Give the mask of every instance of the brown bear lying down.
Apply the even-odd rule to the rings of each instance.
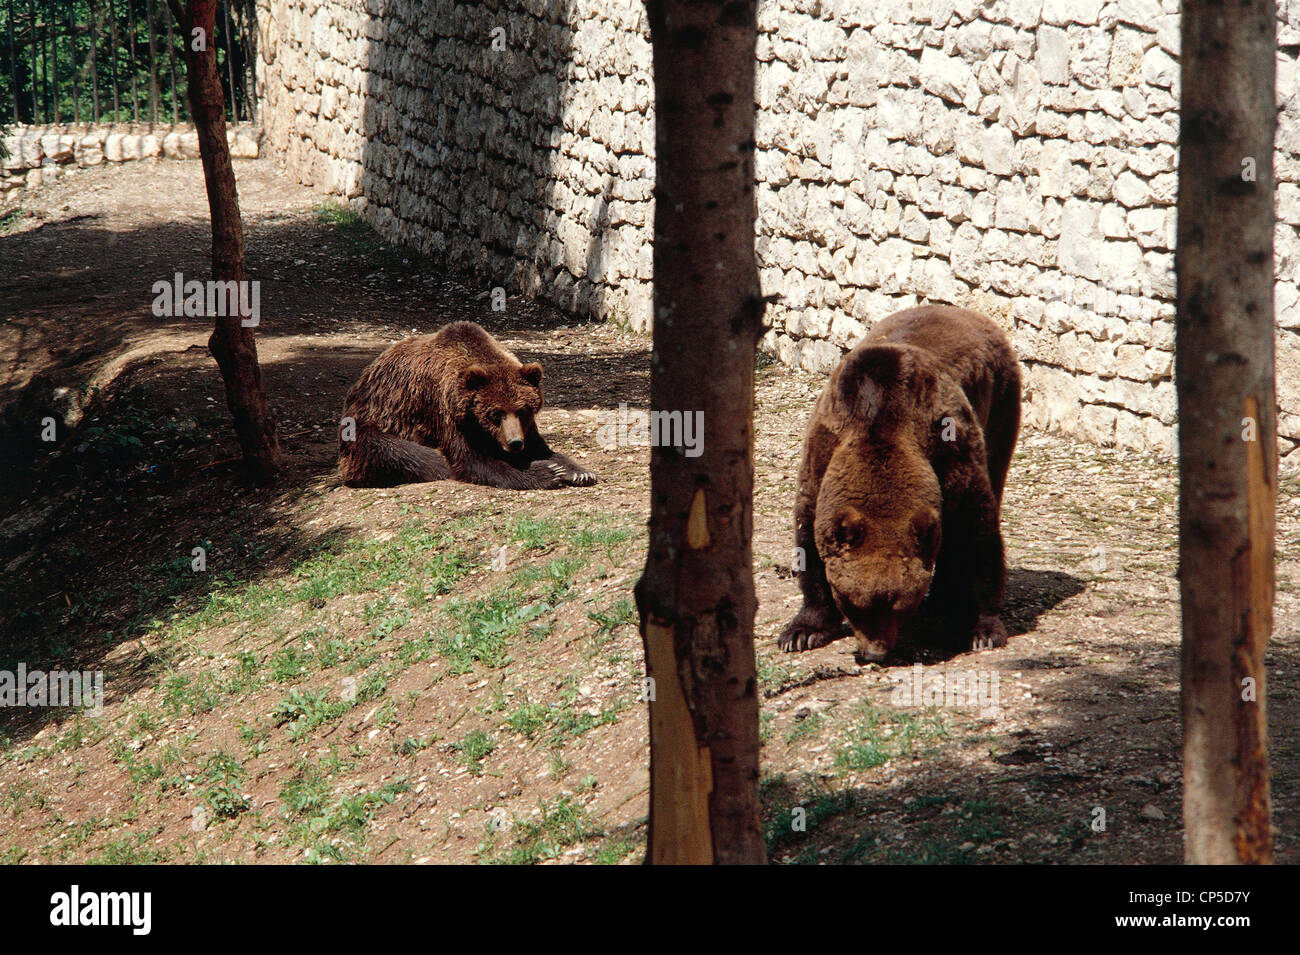
[[[1020,374],[1017,359],[1005,335],[992,321],[977,313],[948,306],[928,306],[901,311],[881,321],[843,360],[819,397],[807,429],[795,511],[796,542],[806,564],[798,576],[805,603],[777,641],[787,651],[808,650],[847,635],[844,618],[857,638],[859,660],[882,660],[896,644],[900,624],[925,602],[926,616],[938,616],[949,646],[974,649],[1005,645],[1007,635],[998,615],[1005,573],[999,505],[1020,420]]]
[[[386,486],[451,478],[465,482],[514,489],[535,489],[594,485],[597,479],[568,458],[551,450],[537,429],[535,418],[543,405],[541,364],[523,364],[477,324],[462,321],[449,324],[433,335],[409,338],[392,346],[367,367],[347,395],[340,438],[340,476],[350,486]]]

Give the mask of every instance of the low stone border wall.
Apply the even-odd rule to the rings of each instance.
[[[0,172],[0,195],[22,188],[32,188],[71,169],[146,159],[199,159],[198,135],[192,125],[113,124],[96,126],[82,125],[17,126],[7,128],[4,143],[7,154]],[[258,158],[262,136],[260,128],[245,124],[226,130],[232,156],[236,158]]]

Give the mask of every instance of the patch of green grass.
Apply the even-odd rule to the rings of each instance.
[[[586,809],[565,795],[552,803],[541,802],[537,817],[527,820],[515,820],[512,829],[513,843],[493,861],[513,865],[527,865],[558,857],[564,849],[590,839],[603,837],[604,832],[590,819]]]
[[[524,702],[517,707],[506,719],[506,725],[513,731],[519,734],[529,741],[534,740],[547,723],[546,717],[547,709],[544,704],[528,702],[526,698]]]
[[[585,702],[571,686],[560,691],[560,700],[549,704],[530,701],[526,696],[505,719],[505,726],[532,742],[541,741],[550,748],[555,749],[599,726],[616,724],[621,707],[604,707],[597,713],[577,709]]]
[[[291,591],[293,599],[304,602],[327,600],[343,595],[378,592],[404,585],[407,597],[430,598],[448,593],[471,569],[470,555],[457,547],[466,537],[462,532],[480,522],[470,518],[439,524],[435,530],[422,521],[410,521],[387,539],[351,539],[334,550],[315,555],[297,564],[292,571],[293,585]]]
[[[482,773],[482,761],[488,757],[496,748],[496,744],[488,733],[482,730],[474,730],[467,734],[460,742],[452,744],[452,748],[461,755],[461,760],[465,767],[476,775]]]
[[[288,646],[275,651],[269,658],[270,676],[273,681],[279,683],[290,683],[297,682],[307,674],[308,653],[301,646]]]
[[[201,672],[192,677],[184,674],[173,673],[165,677],[163,683],[162,706],[172,717],[193,716],[211,711],[219,704],[222,698],[221,688],[216,677],[208,672]]]
[[[44,795],[38,792],[27,782],[23,780],[14,780],[0,791],[0,807],[15,817],[19,816],[26,810],[43,810],[46,806],[46,799]]]
[[[624,598],[603,610],[588,612],[588,618],[597,624],[596,638],[598,643],[604,638],[612,636],[614,630],[621,626],[637,624],[638,620],[635,606],[631,600]]]
[[[93,865],[154,865],[167,861],[168,855],[164,849],[145,844],[164,830],[161,825],[145,831],[110,842],[97,854],[88,861]]]
[[[316,205],[313,211],[318,221],[325,224],[352,227],[368,228],[359,214],[350,207],[336,201],[326,201]]]
[[[936,708],[913,712],[882,708],[864,702],[859,709],[859,717],[849,728],[845,744],[835,753],[835,768],[841,773],[873,769],[895,758],[908,757],[929,751],[934,742],[948,737],[946,721],[941,711]]]
[[[408,667],[416,663],[428,661],[434,650],[434,642],[429,631],[426,631],[421,638],[408,638],[403,641],[397,652],[399,659],[403,665]]]
[[[507,530],[510,542],[519,545],[523,551],[538,550],[554,544],[562,534],[562,525],[554,519],[539,517],[532,515],[523,515],[516,518]]]
[[[235,818],[250,808],[249,799],[240,791],[246,776],[244,769],[234,757],[221,750],[209,757],[201,777],[212,784],[203,792],[203,800],[218,818]]]
[[[817,736],[824,727],[826,717],[821,713],[813,713],[795,723],[793,727],[786,732],[785,739],[786,744],[794,744]]]
[[[276,726],[288,726],[288,734],[293,739],[299,739],[316,727],[336,720],[353,707],[353,702],[328,699],[328,690],[304,691],[293,689],[285,700],[281,701],[270,715]]]
[[[291,819],[297,818],[314,813],[324,805],[330,794],[331,786],[328,779],[318,770],[306,764],[300,764],[298,771],[281,789],[280,798],[286,808],[286,816]]]
[[[833,791],[822,791],[793,805],[784,804],[789,792],[784,776],[764,782],[760,787],[760,797],[765,804],[775,803],[764,829],[769,854],[774,854],[787,845],[809,838],[827,820],[856,811],[856,802],[853,790]]]
[[[452,599],[444,610],[445,620],[455,625],[436,640],[435,650],[448,661],[453,675],[472,672],[477,663],[495,670],[505,666],[512,661],[508,648],[510,641],[521,633],[526,626],[551,609],[545,604],[526,602],[526,596],[508,588],[490,593],[486,596],[472,599]]]
[[[969,800],[933,821],[920,825],[915,843],[887,847],[878,861],[886,864],[935,865],[969,864],[974,858],[979,847],[987,845],[1006,834],[1007,824],[1000,807],[989,800]]]
[[[0,214],[0,236],[6,236],[18,230],[23,220],[28,214],[20,208],[15,208]]]
[[[792,680],[796,668],[791,664],[781,661],[777,658],[760,656],[757,661],[757,674],[759,685],[763,690],[770,690],[774,691]]]
[[[303,859],[312,864],[328,860],[345,861],[344,850],[347,844],[360,845],[366,828],[375,813],[412,788],[405,779],[399,779],[376,790],[341,796],[329,802],[330,785],[319,769],[300,763],[299,772],[281,791],[281,799],[286,807],[286,818],[293,823],[291,834],[307,848]]]

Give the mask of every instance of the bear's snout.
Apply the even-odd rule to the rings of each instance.
[[[875,555],[854,561],[827,561],[827,573],[835,603],[852,628],[858,644],[857,656],[861,662],[878,662],[884,659],[897,643],[901,624],[919,608],[928,590],[931,576],[921,559],[913,557],[882,558]]]
[[[512,453],[517,453],[523,450],[525,442],[523,427],[517,414],[508,414],[503,419],[501,425],[502,434],[506,450]]]

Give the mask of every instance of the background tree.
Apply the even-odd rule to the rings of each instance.
[[[168,0],[182,33],[190,109],[198,136],[212,224],[212,274],[217,281],[242,281],[246,280],[243,232],[233,169],[226,136],[225,107],[214,39],[216,0],[191,0],[187,10],[178,0]],[[249,473],[255,483],[264,484],[275,480],[281,466],[278,441],[263,386],[253,329],[243,325],[239,314],[217,317],[208,345],[222,372],[228,404]],[[202,31],[202,42],[196,42],[196,30]]]
[[[1184,804],[1186,861],[1197,865],[1272,861],[1266,736],[1264,650],[1272,628],[1276,464],[1273,301],[1275,12],[1273,2],[1244,0],[1228,9],[1209,0],[1187,0],[1182,6],[1182,89],[1176,270],[1178,275],[1176,365],[1180,426],[1180,572],[1183,638]]]
[[[756,56],[756,3],[653,0],[648,3],[655,79],[656,149],[652,411],[703,413],[703,453],[688,458],[681,447],[654,447],[651,457],[651,511],[648,559],[636,592],[647,665],[655,696],[650,704],[651,800],[648,863],[762,863],[765,857],[758,802],[759,716],[752,628],[756,606],[751,557],[753,464],[752,421],[754,365],[763,312],[754,247],[754,79]]]

